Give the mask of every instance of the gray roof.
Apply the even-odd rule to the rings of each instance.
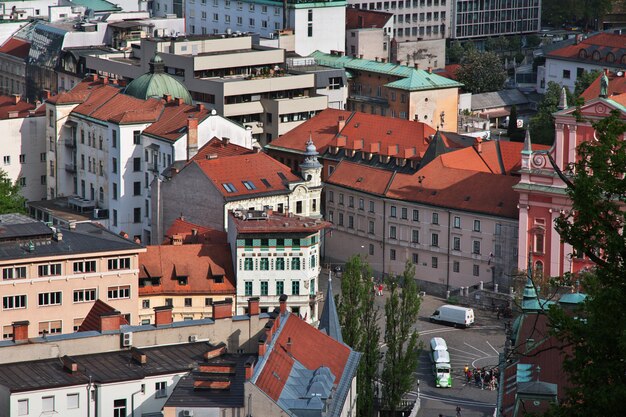
[[[199,342],[140,349],[146,354],[147,362],[142,365],[132,359],[131,351],[127,350],[85,355],[71,357],[78,365],[78,371],[71,373],[64,368],[62,361],[58,358],[0,365],[0,386],[4,386],[12,392],[22,392],[34,390],[47,389],[89,383],[89,378],[96,383],[110,383],[140,379],[150,376],[156,376],[188,371],[192,369],[196,362],[203,362],[203,354],[212,347],[206,342]]]
[[[30,223],[10,223],[0,222],[0,260],[13,260],[17,261],[44,256],[58,256],[85,253],[130,250],[140,250],[142,246],[115,234],[94,223],[76,223],[74,229],[56,229],[63,235],[61,240],[54,239],[54,231],[43,223],[32,219]],[[31,241],[34,247],[32,251],[28,249]]]
[[[235,373],[230,375],[225,375],[231,382],[229,389],[225,390],[199,389],[194,389],[194,380],[199,379],[211,379],[212,377],[198,371],[194,371],[180,379],[174,390],[164,406],[169,407],[198,408],[239,408],[244,406],[245,363],[252,357],[256,359],[256,355],[244,354],[224,354],[203,363],[214,365],[218,364],[229,365],[235,365]]]
[[[518,89],[513,89],[509,90],[502,90],[494,92],[477,94],[473,94],[471,98],[471,108],[473,111],[477,111],[485,109],[497,108],[501,107],[526,104],[529,102],[528,98]]]
[[[329,273],[329,279],[326,297],[319,323],[318,329],[324,331],[331,337],[341,343],[343,343],[341,328],[332,289],[332,281],[330,277],[330,271]]]

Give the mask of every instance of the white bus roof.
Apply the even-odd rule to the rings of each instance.
[[[445,350],[437,350],[433,352],[433,359],[436,364],[443,363],[449,363],[450,361],[449,353]]]
[[[431,350],[435,351],[438,350],[447,350],[447,345],[444,339],[440,337],[433,337],[430,342]]]

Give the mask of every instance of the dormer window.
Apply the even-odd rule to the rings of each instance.
[[[222,184],[225,190],[229,193],[233,193],[237,191],[233,184],[231,183],[224,183]]]
[[[186,286],[188,283],[188,277],[184,276],[177,276],[177,280],[179,285],[184,286]]]
[[[606,61],[609,63],[613,63],[615,60],[615,55],[613,53],[609,52],[606,57]]]
[[[588,55],[586,50],[585,49],[581,49],[579,52],[579,58],[584,59],[586,59]]]
[[[251,181],[245,180],[247,181],[242,181],[243,185],[245,186],[247,190],[252,190],[256,189],[256,186]]]
[[[593,60],[599,61],[601,58],[600,52],[598,51],[594,51],[592,55]]]

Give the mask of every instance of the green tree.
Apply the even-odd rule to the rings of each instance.
[[[563,25],[576,23],[581,25],[585,30],[596,29],[596,19],[600,20],[603,16],[615,8],[623,7],[626,3],[624,0],[619,0],[615,1],[609,0],[587,0],[583,1],[577,0],[544,0],[542,3],[542,23],[557,28]]]
[[[25,207],[26,199],[19,194],[20,188],[18,184],[12,184],[7,174],[4,170],[0,169],[0,214],[13,213],[25,213]]]
[[[600,70],[595,70],[591,71],[586,71],[577,77],[575,84],[574,95],[577,98],[581,96],[582,94],[602,73]]]
[[[492,52],[488,52],[468,51],[462,64],[457,71],[457,80],[465,85],[465,90],[474,94],[488,92],[497,91],[503,88],[507,76],[499,56]]]
[[[416,267],[408,261],[401,277],[390,277],[387,281],[387,286],[390,294],[385,305],[385,313],[386,323],[384,339],[388,350],[385,355],[384,367],[381,375],[384,405],[391,410],[396,410],[405,394],[413,388],[415,381],[414,373],[417,366],[420,347],[418,343],[418,333],[411,330],[417,319],[421,301],[419,297],[417,285],[414,276]],[[402,288],[398,287],[401,280]]]
[[[572,205],[570,210],[556,221],[556,228],[562,240],[583,253],[596,263],[594,270],[584,276],[583,286],[588,297],[575,314],[567,314],[557,306],[552,307],[549,312],[553,333],[572,350],[563,362],[572,385],[563,399],[559,399],[559,406],[551,410],[551,415],[561,417],[594,417],[623,415],[626,389],[626,310],[622,305],[626,296],[626,240],[624,234],[626,223],[624,207],[626,203],[626,142],[623,138],[626,131],[626,123],[615,110],[607,117],[592,124],[596,132],[597,141],[583,142],[578,148],[579,159],[562,173],[557,171],[567,185],[567,192]]]
[[[552,114],[558,111],[558,105],[560,100],[562,88],[560,84],[553,82],[549,82],[543,98],[539,106],[537,114],[531,118],[529,127],[531,136],[533,143],[549,145],[553,143],[555,134],[554,119]],[[574,102],[574,98],[566,87],[567,100],[570,105]]]
[[[378,372],[380,330],[377,324],[379,313],[374,303],[373,284],[371,280],[372,272],[370,267],[366,260],[355,254],[346,264],[341,281],[341,295],[337,304],[339,317],[342,328],[342,336],[345,343],[363,354],[357,373],[358,386],[357,409],[360,417],[370,417],[373,413],[374,385]]]
[[[507,126],[507,136],[512,137],[510,136],[514,136],[518,129],[517,126],[517,121],[518,117],[517,113],[517,109],[516,105],[513,105],[510,112],[508,125]]]
[[[449,64],[455,64],[461,62],[462,59],[465,53],[465,51],[463,47],[459,41],[452,41],[446,52],[448,58]]]

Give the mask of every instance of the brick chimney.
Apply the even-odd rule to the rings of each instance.
[[[63,368],[70,373],[74,373],[78,371],[78,363],[71,357],[67,355],[66,355],[61,358],[61,360],[63,364]]]
[[[137,348],[136,347],[132,347],[130,351],[131,351],[131,356],[133,360],[137,363],[141,365],[143,365],[147,363],[147,356],[144,352]]]
[[[164,306],[154,307],[155,317],[155,323],[156,327],[170,324],[173,322],[172,313],[172,307],[168,305]]]
[[[338,123],[338,133],[340,133],[345,126],[346,121],[345,120],[344,116],[339,116]]]
[[[102,79],[102,84],[106,85],[109,84],[109,78],[105,76],[103,76]]]
[[[288,297],[286,294],[282,294],[279,298],[279,306],[280,314],[283,315],[287,310],[287,301]]]
[[[477,139],[476,137],[476,149],[479,154],[482,153],[482,138],[478,137]]]
[[[204,104],[200,103],[198,103],[196,107],[198,112],[204,111],[205,109],[205,108]]]
[[[18,321],[12,323],[13,329],[13,341],[16,342],[24,341],[28,340],[28,333],[29,321]]]
[[[171,94],[165,94],[163,95],[163,99],[164,99],[166,103],[168,103],[172,101],[172,97]]]
[[[175,97],[175,102],[177,106],[182,106],[186,103],[184,103],[184,99],[179,97],[177,97],[176,99]]]
[[[228,146],[230,142],[230,138],[226,137],[222,137],[222,143],[224,147]]]
[[[258,355],[260,356],[264,356],[266,352],[267,347],[266,342],[265,340],[259,339],[258,346]]]
[[[259,314],[260,309],[259,308],[259,297],[248,298],[248,313],[250,316],[254,316]]]
[[[244,365],[245,369],[245,379],[248,380],[252,377],[254,370],[255,361],[254,357],[249,357],[246,361]]]
[[[44,101],[49,99],[51,96],[50,90],[45,89],[43,90],[42,91],[42,98]]]
[[[414,67],[416,70],[419,69],[419,63],[415,62],[414,65]]]
[[[286,345],[286,349],[287,353],[291,354],[292,352],[292,342],[291,337],[288,337],[288,339]]]
[[[189,160],[197,154],[198,148],[198,119],[191,117],[187,119],[187,159]]]
[[[89,75],[88,80],[94,82],[98,80],[98,74],[94,73]]]
[[[432,74],[432,67],[429,66],[427,69],[427,72],[430,74]]]
[[[100,325],[99,332],[112,331],[119,330],[121,321],[121,313],[115,309],[114,311],[101,314],[100,317]]]
[[[212,316],[213,320],[228,318],[232,318],[232,298],[228,298],[223,301],[214,302],[212,305]]]
[[[12,103],[14,104],[18,104],[20,101],[20,95],[18,94],[13,94],[12,97]]]

